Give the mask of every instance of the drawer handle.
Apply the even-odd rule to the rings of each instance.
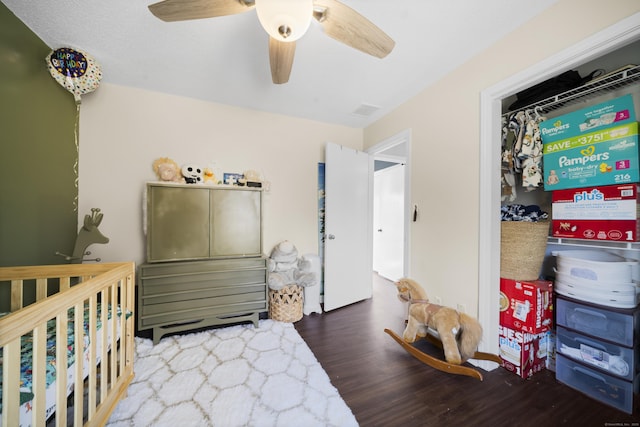
[[[577,342],[582,343],[591,347],[593,347],[606,352],[607,348],[601,344],[596,342],[591,341],[587,339],[580,337],[576,337],[575,340]]]
[[[589,310],[582,308],[578,307],[574,309],[577,312],[599,317],[604,319],[608,318],[604,314]]]
[[[578,366],[571,368],[575,371],[591,377],[602,382],[606,384],[606,380],[602,377],[601,376],[596,374],[581,367]]]

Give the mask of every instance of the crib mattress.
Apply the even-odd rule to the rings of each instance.
[[[32,373],[33,339],[32,334],[26,334],[21,340],[20,407],[20,427],[26,427],[31,425],[31,417],[33,395],[32,390]],[[46,418],[50,417],[55,411],[56,393],[56,322],[54,318],[47,322],[46,367]],[[75,377],[75,348],[76,344],[75,333],[75,311],[72,307],[68,312],[67,349],[67,397],[72,393]],[[84,305],[83,327],[84,333],[82,338],[83,352],[83,378],[87,377],[90,369],[89,362],[89,315],[88,304]],[[101,304],[97,304],[96,360],[99,364],[100,359],[103,329],[101,319]],[[0,427],[2,427],[2,355],[0,351]],[[111,334],[111,324],[107,323],[107,342],[110,342]],[[111,307],[108,305],[107,318],[112,319]],[[120,334],[119,322],[116,322],[117,328],[117,338]],[[120,307],[116,307],[117,317],[121,315]]]

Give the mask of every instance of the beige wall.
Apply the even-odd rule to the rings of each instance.
[[[464,304],[472,314],[477,310],[478,292],[479,97],[481,91],[525,69],[640,10],[638,0],[616,0],[608,3],[592,0],[560,0],[557,4],[368,128],[361,130],[236,108],[107,84],[82,99],[80,139],[80,217],[92,207],[100,207],[106,215],[101,228],[112,241],[106,245],[93,245],[90,249],[105,261],[130,260],[143,262],[144,240],[142,232],[142,192],[145,181],[155,179],[150,165],[156,157],[169,156],[181,164],[189,162],[214,163],[223,171],[260,170],[272,184],[265,203],[265,252],[282,239],[292,240],[302,252],[317,252],[316,179],[317,163],[324,160],[324,142],[330,141],[354,148],[367,148],[406,129],[412,129],[412,202],[421,206],[420,220],[411,224],[411,275],[426,286],[430,294],[441,296],[445,304]],[[524,54],[514,55],[518,49],[527,49]]]
[[[476,313],[478,297],[478,250],[490,250],[479,248],[479,165],[480,93],[485,89],[565,49],[630,15],[640,11],[640,3],[636,0],[616,0],[608,2],[593,0],[562,0],[498,43],[477,56],[391,113],[365,129],[364,136],[365,149],[405,129],[412,129],[411,177],[412,203],[419,204],[421,215],[419,221],[411,224],[411,276],[423,284],[431,295],[442,296],[444,305],[464,304],[470,313]]]
[[[80,127],[80,164],[79,213],[81,217],[95,206],[103,210],[104,218],[100,230],[111,239],[107,245],[93,245],[88,249],[105,261],[133,260],[139,263],[144,261],[144,238],[142,228],[142,196],[145,182],[156,179],[151,164],[157,157],[170,157],[180,164],[193,163],[205,166],[215,164],[222,172],[242,172],[248,169],[258,170],[271,184],[271,190],[265,194],[264,219],[264,250],[267,254],[275,244],[284,239],[292,241],[302,253],[317,253],[317,164],[324,161],[324,143],[328,141],[358,149],[362,149],[362,130],[215,104],[184,98],[103,83],[96,91],[83,97]]]

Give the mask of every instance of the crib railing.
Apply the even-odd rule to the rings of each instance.
[[[0,319],[0,346],[2,350],[2,426],[20,425],[21,362],[21,342],[26,335],[31,337],[33,353],[31,360],[32,381],[31,422],[33,426],[44,426],[48,416],[46,395],[47,341],[55,339],[55,425],[67,426],[68,391],[73,389],[73,425],[103,425],[120,399],[126,394],[126,390],[133,377],[135,268],[133,263],[107,263],[103,264],[71,264],[51,266],[0,267],[0,284],[11,284],[11,313]],[[35,281],[35,303],[23,306],[25,287],[34,285]],[[75,359],[73,381],[68,381],[68,356]],[[73,322],[72,336],[76,342],[69,356],[69,321]],[[58,287],[53,295],[51,289]],[[88,351],[85,359],[85,347]]]

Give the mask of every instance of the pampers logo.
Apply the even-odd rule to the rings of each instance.
[[[609,150],[625,150],[636,145],[635,141],[630,141],[626,139],[620,141],[616,144],[609,147]]]
[[[581,157],[576,157],[572,158],[568,156],[561,156],[558,160],[560,167],[566,167],[580,165],[584,166],[585,165],[592,162],[599,162],[608,160],[610,156],[608,152],[594,154],[596,148],[592,145],[584,149],[580,150]]]
[[[564,124],[559,120],[557,120],[557,121],[553,123],[553,128],[542,128],[541,131],[543,136],[554,135],[566,130],[570,129],[570,124]]]
[[[580,193],[575,193],[573,198],[575,203],[583,202],[602,201],[604,200],[604,194],[600,191],[594,188],[589,194],[587,191],[583,191]]]

